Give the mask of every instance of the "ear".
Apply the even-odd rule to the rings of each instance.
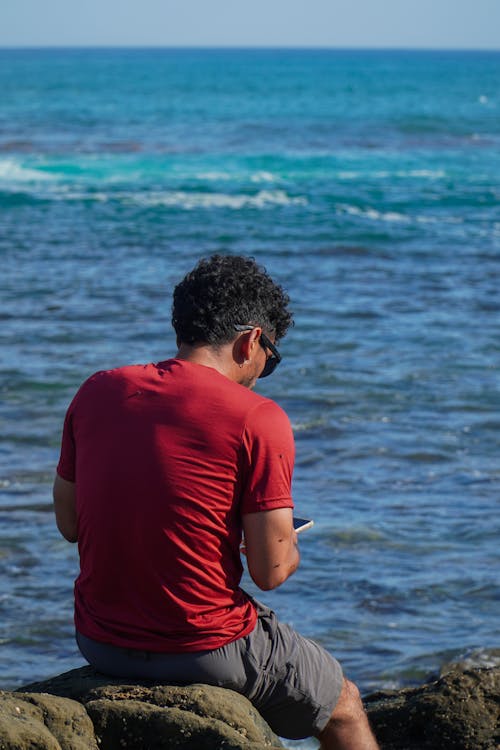
[[[259,339],[262,332],[262,327],[256,327],[250,331],[242,333],[235,341],[234,352],[235,358],[238,363],[243,363],[250,360],[255,351],[255,347],[259,345]]]

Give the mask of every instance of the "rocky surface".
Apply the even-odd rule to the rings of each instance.
[[[379,692],[367,697],[365,703],[372,725],[383,750],[498,750],[500,743],[499,713],[500,705],[500,668],[470,669],[460,666],[449,671],[440,679],[418,688]]]
[[[75,701],[42,693],[7,693],[0,690],[0,750],[98,750],[93,724],[91,719],[83,706]]]
[[[181,750],[262,750],[283,747],[257,712],[245,698],[229,690],[203,685],[182,686],[149,684],[129,684],[100,675],[88,666],[45,681],[29,685],[16,692],[0,692],[0,750],[154,750],[175,748]],[[364,699],[372,725],[383,750],[498,750],[500,746],[499,717],[500,689],[500,667],[470,669],[463,665],[446,673],[439,679],[418,688],[378,692]]]
[[[162,749],[191,750],[266,750],[282,748],[282,744],[246,698],[230,690],[199,684],[184,686],[128,683],[102,676],[89,667],[83,667],[40,683],[33,683],[14,693],[0,692],[0,750],[125,750],[158,750]]]

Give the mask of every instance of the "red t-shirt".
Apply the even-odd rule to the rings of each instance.
[[[288,417],[277,404],[232,381],[211,368],[175,359],[156,364],[140,365],[96,373],[82,385],[66,413],[58,475],[76,484],[80,573],[75,583],[75,622],[78,631],[92,639],[120,646],[162,652],[183,652],[217,648],[252,631],[257,617],[249,597],[239,586],[243,570],[239,550],[242,514],[292,506],[291,483],[294,455],[293,437]]]

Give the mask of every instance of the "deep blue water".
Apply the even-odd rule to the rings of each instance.
[[[297,453],[294,493],[298,510],[317,522],[302,538],[302,568],[281,590],[261,595],[281,616],[331,649],[362,689],[414,683],[437,671],[444,661],[499,646],[499,453],[500,53],[243,50],[0,50],[0,428],[0,685],[10,687],[82,664],[72,638],[72,582],[77,570],[76,550],[58,537],[51,513],[51,486],[64,412],[78,384],[94,370],[125,363],[158,360],[176,351],[169,321],[171,288],[200,256],[216,251],[252,254],[291,292],[296,324],[282,344],[284,358],[277,374],[258,386],[287,410],[295,430]]]

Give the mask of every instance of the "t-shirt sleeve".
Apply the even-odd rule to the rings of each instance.
[[[243,479],[241,510],[243,514],[294,506],[291,494],[291,487],[295,453],[294,440],[290,422],[286,414],[277,404],[267,399],[251,411],[247,418],[242,443]]]
[[[75,396],[67,411],[64,422],[59,460],[56,471],[59,476],[68,481],[75,482],[76,478],[76,448],[73,430],[73,415],[75,404],[77,397]]]

